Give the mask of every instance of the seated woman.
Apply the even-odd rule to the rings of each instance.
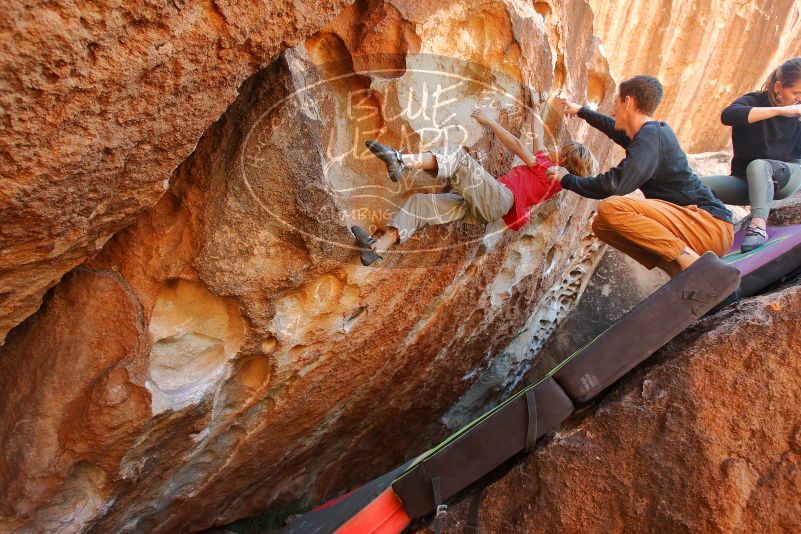
[[[471,114],[478,122],[489,127],[506,147],[526,164],[514,167],[506,174],[496,179],[460,147],[455,145],[418,154],[403,154],[374,140],[367,141],[367,147],[387,165],[390,180],[398,181],[406,170],[411,169],[429,171],[442,181],[451,185],[451,192],[434,194],[415,194],[408,198],[403,208],[393,216],[380,238],[376,240],[364,229],[358,226],[351,227],[361,253],[361,263],[366,266],[381,258],[383,253],[397,243],[402,243],[426,225],[437,225],[459,220],[477,224],[487,224],[502,218],[511,229],[520,230],[529,219],[529,207],[546,200],[561,190],[559,182],[548,178],[545,171],[558,163],[580,176],[588,176],[597,173],[597,163],[588,149],[579,143],[569,142],[560,147],[553,159],[543,149],[543,124],[535,113],[533,133],[534,154],[523,143],[484,112],[477,109]]]
[[[740,97],[723,111],[721,117],[722,123],[732,127],[733,157],[731,164],[731,176],[711,176],[701,177],[702,182],[713,190],[716,196],[726,204],[751,206],[751,218],[742,245],[742,253],[758,248],[767,241],[766,224],[772,201],[788,197],[801,187],[801,104],[801,58],[794,58],[785,62],[772,73],[759,92],[751,92]]]

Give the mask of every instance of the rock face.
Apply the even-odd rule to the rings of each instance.
[[[66,0],[62,2],[9,2],[0,13],[0,282],[0,343],[8,330],[38,309],[43,293],[68,271],[101,249],[106,241],[159,199],[167,188],[172,171],[190,154],[200,136],[236,97],[237,89],[245,78],[271,61],[279,51],[298,42],[328,22],[349,0],[316,0],[311,7],[274,0],[245,5],[227,1],[150,3],[144,2],[81,4]]]
[[[782,226],[794,224],[801,224],[801,192],[796,192],[795,194],[783,200],[774,202],[768,221],[769,225],[775,225]]]
[[[785,60],[798,55],[801,45],[801,20],[798,1],[778,0],[768,4],[755,0],[727,0],[723,2],[684,0],[666,0],[630,3],[589,0],[595,14],[595,33],[601,37],[615,80],[621,80],[637,74],[650,74],[658,77],[665,86],[665,98],[656,113],[657,118],[667,121],[674,129],[684,149],[689,152],[704,152],[724,149],[730,145],[731,129],[720,124],[720,112],[732,101],[746,92],[758,90],[771,71]]]
[[[371,136],[415,150],[449,141],[461,142],[496,175],[513,164],[507,153],[468,116],[475,102],[493,102],[501,120],[519,135],[530,119],[529,103],[557,92],[610,107],[613,83],[591,32],[592,13],[584,2],[544,3],[486,0],[439,4],[375,1],[356,3],[298,47],[285,52],[242,84],[235,102],[201,138],[191,156],[177,168],[162,199],[104,245],[103,250],[49,293],[38,312],[12,331],[0,352],[0,409],[5,416],[0,433],[0,511],[4,527],[46,531],[163,532],[198,530],[250,515],[279,501],[331,495],[380,473],[430,445],[448,429],[439,418],[467,392],[476,403],[514,387],[527,369],[527,358],[573,306],[601,255],[599,243],[587,234],[594,203],[566,193],[537,208],[523,232],[459,223],[423,230],[373,268],[362,268],[354,254],[349,224],[382,226],[410,194],[433,189],[431,178],[392,185],[381,165],[361,147]],[[227,81],[215,74],[219,90],[193,96],[208,104],[183,128],[167,120],[170,158],[161,158],[138,177],[144,183],[176,163],[182,144],[233,91],[237,77],[257,60],[232,53]],[[549,140],[584,139],[604,164],[609,143],[578,123],[565,124],[544,105]],[[166,96],[156,76],[147,121],[188,112],[174,100],[194,87],[176,87]],[[478,378],[497,354],[506,354],[511,363],[484,383]],[[165,142],[159,129],[148,134],[150,149],[137,136],[127,139],[140,155]],[[108,232],[134,213],[110,204]],[[76,235],[76,262],[86,237],[102,231],[90,225]],[[234,34],[247,46],[266,47],[243,32]],[[97,194],[128,197],[114,186]],[[141,101],[119,116],[136,116]]]
[[[801,416],[797,408],[801,397],[801,285],[797,284],[781,291],[748,300],[697,323],[650,359],[596,406],[572,417],[549,443],[521,461],[487,489],[482,499],[479,532],[596,532],[617,531],[652,532],[793,532],[801,527]],[[453,506],[446,532],[462,532],[468,501]]]

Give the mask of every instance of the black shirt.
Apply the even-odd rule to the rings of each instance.
[[[681,206],[696,205],[718,219],[728,222],[732,222],[732,214],[720,200],[716,198],[708,187],[703,184],[689,166],[686,156],[670,127],[664,122],[652,121],[646,122],[631,140],[624,131],[614,129],[614,119],[583,106],[577,115],[625,149],[627,155],[617,166],[606,172],[593,177],[581,177],[568,174],[561,179],[562,187],[588,198],[600,199],[615,195],[625,195],[639,188],[647,198],[663,200]]]
[[[721,121],[724,125],[731,126],[734,157],[731,163],[731,172],[733,176],[746,177],[746,169],[749,163],[756,159],[769,159],[790,162],[801,158],[801,123],[797,117],[785,117],[779,116],[748,124],[749,111],[754,107],[773,107],[766,91],[745,94],[736,100],[721,113]]]

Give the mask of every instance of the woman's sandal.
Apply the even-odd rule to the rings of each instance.
[[[360,251],[360,257],[362,265],[368,266],[382,257],[374,251],[374,246],[377,241],[358,225],[355,225],[350,228],[356,239],[357,245]]]
[[[766,230],[754,224],[749,224],[746,229],[745,235],[741,247],[741,252],[745,253],[753,250],[765,244],[768,240],[768,236]]]

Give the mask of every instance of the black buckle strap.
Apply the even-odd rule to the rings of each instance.
[[[436,507],[436,511],[434,521],[434,528],[435,534],[440,534],[441,531],[440,518],[447,513],[447,505],[443,504],[441,494],[441,481],[439,475],[436,475],[431,478],[432,488],[434,500]]]
[[[479,515],[481,503],[486,487],[485,483],[480,483],[474,490],[465,524],[464,530],[465,534],[478,534],[478,527]]]
[[[714,293],[707,292],[694,290],[683,290],[682,293],[682,300],[691,300],[702,303],[708,303],[718,296]]]
[[[447,513],[447,506],[442,502],[441,481],[440,476],[436,475],[430,478],[426,469],[426,463],[424,462],[421,466],[425,477],[431,481],[433,498],[436,508],[435,507],[434,528],[435,534],[440,534],[441,531],[440,518]]]
[[[525,452],[530,452],[535,448],[538,435],[538,414],[536,397],[533,389],[526,392],[525,396],[527,409],[528,421],[525,444]],[[486,483],[480,483],[475,489],[473,494],[464,528],[465,534],[478,534],[478,525],[481,502],[486,488]],[[435,522],[435,533],[437,526]]]
[[[534,390],[528,390],[525,395],[528,415],[528,424],[524,452],[529,452],[533,450],[536,444],[538,433],[538,426],[537,405]]]

